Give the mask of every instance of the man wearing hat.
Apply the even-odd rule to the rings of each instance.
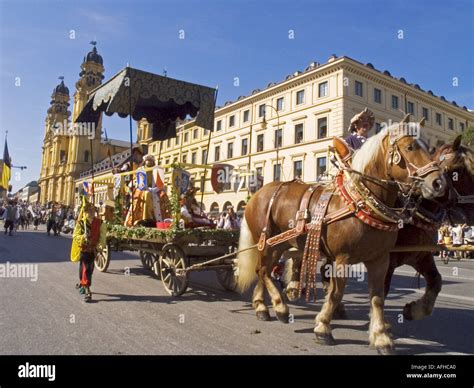
[[[367,135],[369,130],[373,127],[375,120],[374,113],[367,108],[366,107],[363,111],[357,114],[351,119],[351,123],[349,129],[351,134],[345,139],[348,145],[354,150],[360,149],[367,139]]]
[[[100,219],[96,217],[96,210],[94,204],[86,202],[84,206],[83,210],[78,218],[73,237],[80,245],[81,254],[80,254],[79,277],[80,281],[76,286],[84,297],[84,302],[90,302],[92,299],[92,294],[90,289],[92,281],[92,276],[94,268],[95,257],[97,253],[98,245],[103,245],[105,241],[105,232]]]

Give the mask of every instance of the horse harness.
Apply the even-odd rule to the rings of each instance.
[[[304,285],[306,285],[306,300],[310,299],[311,294],[316,295],[316,279],[317,263],[321,257],[321,236],[323,226],[351,216],[355,216],[364,223],[374,228],[385,231],[394,232],[400,228],[400,220],[405,222],[405,217],[402,213],[386,205],[372,194],[367,186],[351,178],[348,167],[350,157],[345,157],[342,163],[332,184],[322,184],[318,183],[310,186],[305,192],[301,200],[299,209],[296,213],[296,225],[292,228],[274,236],[268,237],[269,226],[273,204],[282,187],[288,183],[303,182],[297,179],[292,181],[279,183],[271,197],[266,215],[265,226],[262,231],[256,248],[262,253],[267,247],[272,247],[296,238],[302,235],[307,234],[303,255],[300,277],[299,295],[302,294]],[[418,167],[409,162],[397,143],[401,136],[390,138],[389,147],[388,172],[404,158],[409,175],[415,181],[421,179],[430,173],[439,169],[439,162],[432,162],[422,167]],[[326,215],[332,195],[339,195],[346,205],[341,208]],[[323,189],[311,215],[309,207],[314,193],[319,189]],[[396,183],[390,181],[386,181],[376,178],[381,183]]]

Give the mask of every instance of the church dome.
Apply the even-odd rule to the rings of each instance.
[[[61,83],[55,87],[54,91],[53,89],[53,94],[59,93],[67,95],[69,95],[69,89],[65,86],[64,81],[65,80],[61,80]]]
[[[103,61],[102,56],[98,54],[96,46],[94,46],[92,50],[84,57],[84,62],[93,62],[103,65]]]

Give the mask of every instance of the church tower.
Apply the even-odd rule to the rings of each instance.
[[[74,180],[78,178],[80,173],[91,168],[92,160],[95,164],[100,154],[101,144],[101,119],[97,128],[91,128],[95,131],[92,136],[81,134],[76,134],[70,138],[68,156],[69,162],[68,164],[66,189],[68,196],[65,202],[68,206],[74,204],[74,195],[75,189]],[[74,122],[87,102],[89,93],[101,84],[104,77],[104,69],[102,56],[98,52],[96,46],[96,42],[90,42],[93,46],[92,50],[84,57],[81,67],[80,77],[76,84],[76,91],[74,95],[74,103],[72,119]]]
[[[69,120],[71,113],[68,109],[70,100],[69,89],[65,86],[63,77],[60,77],[61,81],[53,90],[50,104],[45,121],[45,132],[42,157],[42,164],[39,183],[41,190],[40,202],[44,203],[50,200],[61,201],[65,184],[65,177],[69,139],[67,135]]]

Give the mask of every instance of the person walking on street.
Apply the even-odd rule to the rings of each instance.
[[[15,208],[12,203],[13,202],[9,201],[4,211],[4,217],[5,221],[4,225],[5,231],[5,236],[7,233],[9,229],[9,236],[12,236],[12,232],[14,227],[15,219]]]
[[[91,302],[92,298],[91,288],[95,259],[99,245],[104,245],[105,241],[105,231],[102,227],[102,221],[96,217],[96,210],[93,204],[86,203],[83,210],[84,216],[79,218],[76,224],[73,236],[73,240],[80,246],[79,273],[79,283],[75,286],[84,297],[84,302]]]

